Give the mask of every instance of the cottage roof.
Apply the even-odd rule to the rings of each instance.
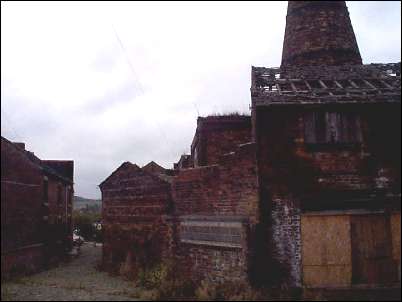
[[[113,179],[120,171],[128,168],[131,169],[137,169],[141,170],[141,168],[135,164],[130,163],[132,162],[127,161],[125,162],[124,162],[115,170],[104,180],[99,184],[99,188],[103,186]]]
[[[101,189],[107,184],[114,181],[116,177],[120,179],[119,174],[124,171],[129,172],[135,172],[142,175],[146,176],[152,179],[154,182],[167,184],[168,182],[165,178],[153,172],[147,171],[147,170],[143,168],[145,167],[141,168],[137,165],[127,161],[123,163],[103,181],[98,185]],[[167,170],[161,167],[155,163],[157,166],[165,170]],[[163,175],[163,173],[160,174]]]
[[[73,182],[73,177],[67,177],[63,174],[49,165],[47,160],[42,160],[39,158],[32,152],[25,150],[25,144],[23,143],[17,142],[19,143],[14,143],[10,141],[2,136],[1,137],[2,141],[8,144],[20,152],[24,154],[26,158],[27,158],[46,174],[50,176],[52,176],[62,181],[72,184]],[[73,161],[56,161],[59,162],[68,162],[70,167],[73,166]]]
[[[165,172],[166,169],[161,166],[155,162],[153,161],[149,162],[149,163],[142,167],[142,169],[148,172],[155,173],[161,173]]]

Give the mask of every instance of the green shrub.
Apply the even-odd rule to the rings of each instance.
[[[168,273],[168,266],[162,263],[157,265],[150,269],[143,269],[139,270],[137,277],[137,280],[139,285],[148,289],[156,288],[160,287],[162,283],[167,277]]]
[[[178,274],[174,261],[165,261],[146,269],[142,269],[138,271],[136,279],[136,286],[141,287],[146,294],[144,295],[150,295],[149,291],[152,290],[152,297],[158,300],[177,298],[190,297],[194,296],[195,287],[194,283],[190,280],[182,278],[180,274]]]

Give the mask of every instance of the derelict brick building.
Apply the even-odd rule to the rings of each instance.
[[[72,245],[72,215],[73,177],[73,161],[41,160],[31,152],[27,151],[24,143],[13,143],[1,136],[1,268],[2,279],[15,274],[34,272],[42,269],[63,256]]]
[[[289,1],[281,68],[251,67],[251,117],[230,116],[199,118],[190,155],[181,158],[169,182],[154,187],[156,191],[167,190],[153,202],[154,190],[140,196],[140,200],[146,199],[156,207],[160,204],[166,205],[154,219],[163,221],[167,254],[176,259],[184,275],[197,281],[204,279],[215,281],[249,281],[258,283],[291,287],[341,287],[391,285],[400,284],[400,160],[401,98],[400,63],[363,65],[345,2],[341,1]],[[129,212],[141,204],[138,195],[128,193],[129,202],[121,208],[133,227],[141,222]],[[110,188],[117,191],[124,189],[124,181],[136,183],[132,187],[146,187],[148,183],[140,178],[129,178]],[[101,185],[105,213],[114,205]],[[120,259],[130,259],[134,256],[125,250]],[[115,193],[116,204],[125,198],[123,194]],[[152,211],[150,205],[145,211]]]

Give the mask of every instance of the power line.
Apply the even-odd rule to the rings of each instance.
[[[118,34],[115,28],[112,23],[111,27],[112,26],[115,36],[118,41],[120,46],[122,49],[128,64],[134,78],[135,83],[136,81],[136,85],[140,90],[143,95],[144,93],[144,91],[141,83],[138,78],[137,74],[130,60],[125,47]]]
[[[113,29],[116,38],[119,43],[119,44],[123,51],[133,76],[136,83],[138,83],[138,87],[143,95],[144,93],[143,87],[142,85],[138,78],[137,74],[130,60],[126,49],[115,28],[112,23],[111,25]],[[165,140],[166,146],[168,146],[170,152],[169,153],[174,156],[176,155],[168,141],[168,139],[165,133],[160,125],[157,120],[153,120],[161,134],[162,138]]]

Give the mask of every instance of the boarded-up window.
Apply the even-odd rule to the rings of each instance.
[[[382,215],[371,215],[363,216],[352,216],[351,223],[352,260],[353,263],[352,268],[353,283],[376,284],[397,282],[397,266],[396,262],[392,257],[392,247],[390,223],[389,217]]]
[[[354,143],[361,142],[361,134],[360,119],[355,113],[343,112],[310,112],[305,114],[305,139],[306,143]]]
[[[302,261],[303,265],[303,278],[305,285],[310,287],[341,286],[349,286],[351,282],[351,272],[352,274],[351,257],[350,226],[348,216],[330,216],[302,215],[301,220],[302,252],[303,257]]]

